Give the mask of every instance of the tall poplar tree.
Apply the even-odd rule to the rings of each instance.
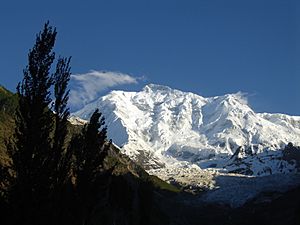
[[[79,224],[89,224],[88,221],[91,217],[94,208],[99,200],[99,192],[101,189],[105,196],[105,189],[109,187],[103,184],[103,180],[107,180],[107,179],[111,171],[104,171],[104,160],[108,153],[111,143],[107,141],[107,128],[105,124],[104,118],[97,108],[92,115],[88,124],[85,125],[81,133],[74,137],[71,142],[71,148],[73,149],[75,158],[74,169],[76,180],[76,186],[77,206],[79,220]],[[102,180],[101,184],[99,186],[99,180]],[[103,195],[101,198],[103,202]],[[98,199],[95,197],[98,196]]]
[[[18,104],[16,115],[15,143],[9,147],[13,163],[13,169],[15,173],[15,179],[10,191],[10,202],[16,215],[16,224],[40,224],[55,223],[49,219],[46,223],[44,217],[52,217],[51,214],[60,214],[55,212],[59,209],[57,199],[69,177],[69,172],[71,153],[64,148],[67,131],[67,127],[69,112],[67,105],[69,91],[66,89],[70,78],[70,58],[59,58],[54,74],[51,73],[51,65],[53,64],[55,57],[53,50],[57,33],[55,28],[46,23],[42,31],[37,35],[35,44],[28,54],[28,65],[24,70],[24,78],[17,88]],[[53,112],[51,109],[51,97],[50,88],[54,85],[54,99]]]
[[[12,152],[13,167],[16,174],[15,184],[13,187],[12,196],[16,209],[20,214],[19,219],[26,223],[30,223],[25,219],[34,218],[34,215],[40,207],[40,202],[46,201],[49,193],[50,183],[49,174],[45,174],[50,159],[48,154],[51,150],[51,142],[50,135],[52,131],[53,124],[52,113],[49,109],[49,104],[51,103],[50,92],[50,88],[53,83],[53,79],[49,71],[55,58],[55,54],[52,50],[54,46],[57,32],[47,22],[42,32],[37,35],[35,44],[28,54],[28,65],[24,70],[24,78],[17,88],[18,101],[18,106],[16,114],[15,146]]]
[[[69,97],[69,90],[67,90],[68,83],[70,79],[71,72],[70,71],[70,58],[59,58],[54,76],[54,95],[55,99],[54,104],[54,133],[52,151],[52,157],[51,161],[52,163],[50,167],[54,174],[53,175],[54,180],[53,181],[54,189],[59,189],[67,180],[70,167],[72,153],[70,148],[66,148],[66,139],[68,131],[68,118],[70,114],[69,109],[67,105]]]

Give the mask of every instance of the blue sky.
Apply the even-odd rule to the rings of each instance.
[[[148,83],[158,83],[182,90],[195,92],[203,96],[213,96],[240,91],[248,93],[250,105],[257,111],[280,112],[300,116],[300,30],[299,5],[296,0],[197,0],[170,0],[150,1],[142,0],[62,1],[55,0],[49,1],[11,1],[0,2],[0,25],[1,29],[0,42],[0,83],[13,91],[16,85],[22,78],[22,71],[26,64],[28,51],[34,43],[35,35],[42,27],[45,21],[50,20],[51,24],[57,27],[58,35],[55,49],[58,55],[72,56],[72,73],[77,74],[85,74],[101,71],[114,71],[123,76],[130,75],[135,81],[111,83],[106,90],[115,89],[138,90]],[[102,95],[105,91],[95,93]]]

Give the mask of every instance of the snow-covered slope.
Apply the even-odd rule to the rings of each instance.
[[[283,149],[289,141],[296,145],[300,145],[300,117],[280,114],[256,113],[250,108],[246,101],[240,93],[207,98],[191,93],[172,89],[162,85],[149,84],[139,92],[114,91],[92,103],[88,104],[82,109],[72,114],[83,119],[88,119],[96,107],[104,114],[108,128],[108,135],[117,145],[121,147],[123,152],[128,155],[134,160],[140,163],[150,172],[161,175],[161,177],[168,176],[169,171],[173,168],[187,168],[194,167],[221,172],[233,172],[250,175],[263,175],[274,173],[286,172],[295,170],[295,166],[281,159]]]

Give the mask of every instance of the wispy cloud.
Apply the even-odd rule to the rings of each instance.
[[[234,94],[237,99],[238,99],[240,103],[248,105],[248,97],[250,96],[247,92],[243,92],[239,91],[238,92]]]
[[[71,75],[71,87],[69,103],[72,110],[77,109],[81,107],[85,104],[94,100],[99,96],[99,93],[113,87],[126,84],[137,84],[140,78],[130,76],[130,75],[118,72],[113,72],[99,71],[91,70],[90,72],[82,74],[77,74]]]

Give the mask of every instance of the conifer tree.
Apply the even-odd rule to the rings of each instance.
[[[88,124],[84,128],[80,137],[82,143],[81,148],[76,149],[74,153],[76,158],[76,173],[78,176],[78,187],[85,186],[87,181],[93,182],[97,177],[98,172],[103,166],[103,161],[107,153],[108,146],[107,141],[107,127],[103,127],[105,124],[105,119],[97,108],[92,115]]]
[[[95,197],[101,188],[97,184],[100,177],[103,179],[107,175],[107,171],[104,173],[104,160],[108,153],[109,148],[111,143],[107,141],[107,128],[105,124],[104,118],[97,108],[92,115],[88,124],[84,126],[83,131],[72,139],[71,143],[71,147],[74,151],[75,161],[74,169],[76,180],[76,188],[78,211],[80,215],[81,224],[85,224],[90,217],[90,213],[92,212],[97,200]]]
[[[94,197],[99,195],[99,190],[106,188],[104,177],[109,177],[111,171],[104,171],[104,160],[107,155],[111,142],[107,140],[107,129],[102,115],[97,109],[93,114],[88,124],[83,128],[81,133],[76,135],[67,146],[66,139],[68,131],[68,124],[69,110],[67,106],[69,93],[67,86],[70,79],[70,58],[59,58],[54,74],[50,74],[51,66],[56,56],[53,50],[57,32],[47,22],[42,32],[37,35],[35,44],[28,54],[28,65],[24,71],[24,78],[17,88],[18,102],[15,121],[16,125],[14,142],[8,145],[9,152],[12,159],[12,168],[15,174],[8,193],[8,203],[14,216],[10,224],[28,224],[32,225],[39,224],[57,224],[68,223],[74,216],[79,219],[77,224],[86,224],[96,204],[99,200]],[[51,106],[50,88],[54,85],[54,100]],[[75,210],[71,209],[66,214],[64,210],[75,203]],[[1,168],[0,173],[5,175],[5,171]],[[69,195],[69,199],[64,198]]]
[[[70,163],[71,153],[69,149],[65,149],[65,141],[67,134],[67,127],[69,112],[67,105],[69,91],[66,89],[70,78],[70,58],[59,58],[56,68],[55,73],[51,74],[51,66],[55,58],[55,54],[53,50],[57,33],[55,28],[53,28],[46,23],[42,32],[37,35],[35,44],[28,54],[28,65],[24,71],[24,78],[17,88],[18,104],[16,115],[15,143],[9,146],[10,154],[12,158],[15,175],[14,183],[10,190],[10,204],[15,208],[14,212],[17,216],[16,224],[40,224],[42,220],[44,224],[55,224],[55,220],[44,221],[45,216],[57,215],[60,208],[57,200],[61,195],[65,184],[69,177]],[[52,101],[50,94],[50,89],[54,84],[54,113],[49,105]]]
[[[48,168],[51,181],[50,200],[53,206],[51,210],[52,224],[58,224],[65,220],[69,219],[66,212],[66,209],[70,203],[67,202],[66,197],[71,194],[67,187],[70,180],[70,172],[72,153],[72,149],[65,146],[67,145],[66,140],[68,132],[68,118],[70,114],[67,104],[69,96],[69,91],[67,88],[71,73],[70,70],[70,58],[59,58],[56,66],[56,70],[54,74],[54,96],[55,98],[53,106],[54,120],[54,126],[53,143]]]
[[[71,72],[70,71],[70,58],[59,58],[54,76],[54,95],[55,99],[54,106],[54,121],[55,125],[54,128],[54,132],[52,152],[52,166],[50,167],[53,171],[53,178],[56,180],[53,180],[54,189],[58,188],[65,183],[68,177],[68,173],[70,169],[70,165],[72,153],[70,148],[65,148],[65,142],[68,130],[67,126],[68,126],[69,109],[67,106],[69,95],[69,90],[67,90],[67,86],[70,79]]]
[[[48,107],[51,102],[50,93],[49,89],[53,83],[53,79],[49,71],[56,55],[52,50],[54,45],[57,32],[47,22],[42,32],[37,35],[35,44],[28,54],[28,65],[24,70],[24,78],[17,88],[18,101],[18,106],[16,114],[15,146],[11,152],[14,170],[16,174],[15,184],[12,191],[12,197],[19,214],[19,218],[22,223],[31,223],[25,220],[31,217],[35,219],[34,214],[38,212],[40,202],[47,200],[50,186],[49,174],[46,174],[49,158],[49,153],[51,150],[51,143],[50,136],[53,126],[52,113]],[[33,224],[37,221],[31,221]]]

